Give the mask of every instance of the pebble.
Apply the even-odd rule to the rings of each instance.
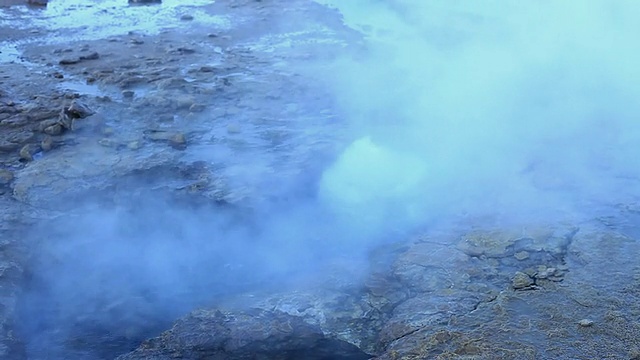
[[[41,147],[43,151],[48,151],[52,149],[53,147],[53,141],[51,137],[52,136],[45,136],[43,140],[41,142],[40,147]]]
[[[129,99],[134,97],[134,91],[130,90],[125,90],[123,91],[122,92],[122,96]]]
[[[132,141],[127,144],[127,147],[131,150],[137,150],[141,148],[141,144],[140,141],[139,141],[135,140],[137,141]]]
[[[524,289],[529,287],[533,285],[534,284],[534,280],[528,275],[522,272],[516,272],[512,280],[512,287],[517,290],[520,289]]]
[[[578,322],[578,324],[582,327],[591,327],[594,323],[594,321],[589,319],[583,319]]]
[[[180,20],[187,21],[193,20],[194,18],[193,16],[188,14],[185,14],[180,17]]]
[[[30,145],[27,145],[23,146],[19,153],[20,160],[28,162],[33,160],[33,155],[32,157],[31,149]]]

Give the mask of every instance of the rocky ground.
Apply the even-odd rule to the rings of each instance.
[[[357,54],[365,48],[360,34],[344,25],[336,11],[307,0],[289,1],[226,0],[210,2],[129,7],[107,1],[66,6],[51,1],[48,10],[13,7],[2,10],[0,54],[0,270],[0,358],[17,359],[493,359],[640,359],[640,270],[635,255],[640,251],[637,201],[630,196],[603,206],[597,216],[568,217],[553,223],[507,223],[464,219],[409,236],[404,233],[369,251],[361,264],[352,259],[332,259],[322,266],[322,274],[274,287],[257,285],[274,274],[253,274],[251,281],[230,275],[227,255],[214,248],[208,261],[180,263],[195,289],[182,306],[174,306],[175,300],[123,299],[111,274],[118,274],[119,263],[97,275],[92,272],[101,250],[101,231],[84,215],[98,207],[105,214],[123,208],[121,232],[128,226],[182,234],[191,230],[175,225],[175,212],[134,220],[158,207],[175,206],[189,223],[205,227],[212,221],[189,212],[204,209],[230,223],[253,221],[265,208],[309,195],[320,167],[346,143],[344,124],[334,98],[320,78],[322,66],[339,55]],[[84,277],[114,290],[96,300],[89,295],[77,304],[57,292],[76,287],[87,288]],[[121,252],[148,251],[148,243],[124,244]],[[93,14],[94,25],[66,15],[74,11]],[[72,240],[81,226],[90,229],[88,239]],[[68,274],[65,286],[50,286],[60,274]],[[122,24],[106,26],[102,21],[116,18]],[[82,306],[62,306],[66,300]],[[135,275],[129,281],[148,281]],[[201,273],[215,274],[203,281]]]

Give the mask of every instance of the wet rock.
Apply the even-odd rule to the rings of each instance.
[[[62,133],[63,129],[61,124],[57,123],[54,124],[49,126],[48,126],[45,128],[43,130],[44,133],[50,135],[59,135]]]
[[[59,64],[62,65],[71,65],[79,63],[81,61],[79,57],[67,57],[69,58],[64,58],[59,61]]]
[[[512,287],[516,290],[522,290],[531,288],[534,284],[534,280],[528,275],[522,272],[516,272],[512,280]]]
[[[180,20],[185,21],[190,21],[194,19],[193,15],[185,14],[180,17]]]
[[[25,162],[29,162],[33,160],[33,155],[36,151],[36,150],[33,145],[28,144],[24,146],[20,150],[19,154],[19,158],[20,160]]]
[[[154,141],[160,141],[167,142],[171,145],[177,147],[184,147],[186,144],[186,137],[183,133],[170,131],[153,130],[149,131],[145,134],[147,139]]]
[[[7,185],[11,183],[13,181],[14,177],[13,172],[9,170],[5,169],[0,169],[0,185]]]
[[[141,142],[136,140],[137,141],[132,141],[127,144],[127,148],[131,150],[137,150],[141,148],[142,146]]]
[[[458,248],[469,256],[478,257],[483,255],[489,257],[501,257],[506,256],[509,252],[509,246],[513,244],[517,237],[505,231],[476,231],[464,235],[458,244]]]
[[[210,66],[206,65],[204,66],[202,66],[197,70],[204,73],[211,73],[216,71],[216,68],[214,66]]]
[[[73,100],[70,105],[64,112],[75,118],[83,119],[96,113],[92,110],[89,107],[77,100]]]
[[[0,125],[8,126],[13,127],[21,127],[27,125],[31,122],[32,119],[28,116],[22,114],[18,114],[16,115],[10,116],[0,121]]]
[[[50,137],[52,136],[45,136],[41,142],[40,146],[43,151],[49,151],[53,149],[53,139]]]
[[[13,143],[18,144],[23,144],[29,142],[34,138],[34,134],[32,131],[20,130],[16,130],[10,132],[5,135],[6,140]]]
[[[174,50],[176,51],[171,51],[183,55],[188,54],[192,54],[196,52],[196,50],[192,48],[184,47],[180,47],[176,49]]]
[[[583,319],[578,322],[578,324],[579,326],[584,327],[590,327],[594,325],[594,321],[589,319]]]
[[[131,90],[126,90],[122,91],[122,96],[125,98],[130,99],[134,97],[135,92]]]
[[[4,152],[7,153],[12,152],[16,150],[20,147],[20,145],[12,142],[10,142],[0,139],[0,152]]]
[[[79,60],[95,60],[99,59],[100,56],[99,55],[97,52],[92,52],[87,55],[83,55],[79,57]]]
[[[369,355],[361,351],[354,345],[325,335],[320,328],[305,322],[302,318],[277,311],[255,310],[232,312],[225,312],[217,310],[200,310],[194,312],[177,322],[172,329],[153,339],[146,341],[137,350],[117,358],[118,360],[157,359],[172,359],[177,353],[181,359],[304,359],[310,360],[331,359],[370,359]]]

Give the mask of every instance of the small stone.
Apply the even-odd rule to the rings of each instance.
[[[31,152],[31,147],[30,145],[26,145],[24,146],[23,146],[19,153],[20,160],[23,161],[28,162],[33,160],[32,151]]]
[[[196,52],[196,50],[192,48],[182,47],[178,48],[175,50],[180,54],[192,54]]]
[[[80,58],[79,58],[73,57],[75,58],[64,58],[59,61],[59,64],[62,65],[69,65],[76,64],[80,62]]]
[[[12,171],[5,169],[0,169],[0,185],[6,185],[10,184],[13,180],[14,179],[14,175]]]
[[[89,107],[78,101],[75,99],[65,111],[66,113],[74,118],[78,118],[82,119],[95,114],[95,111],[91,110]]]
[[[125,90],[123,91],[122,92],[122,96],[125,98],[129,98],[129,99],[134,97],[134,91],[130,90]]]
[[[43,132],[46,134],[51,135],[60,135],[62,132],[62,125],[56,123],[45,128]]]
[[[99,55],[97,52],[93,52],[87,55],[81,56],[80,55],[79,60],[95,60],[99,59]]]
[[[63,79],[64,77],[64,75],[63,74],[59,72],[56,72],[52,74],[53,77],[57,79]]]
[[[170,142],[174,145],[176,145],[181,146],[186,144],[186,139],[185,135],[181,133],[177,133],[170,138]]]
[[[131,150],[137,150],[141,148],[141,144],[140,141],[135,140],[137,141],[132,141],[127,144],[127,148],[129,148]]]
[[[525,260],[529,258],[529,253],[526,251],[521,251],[516,253],[515,252],[514,256],[516,259],[520,261]]]
[[[180,20],[187,21],[193,20],[194,18],[193,16],[188,14],[185,14],[180,17]]]
[[[534,284],[534,280],[528,275],[522,272],[516,272],[512,280],[512,287],[517,290],[521,289],[525,289],[530,287]]]
[[[201,66],[199,69],[200,72],[207,73],[211,73],[215,71],[217,69],[213,66],[205,65],[206,66]]]
[[[583,319],[578,322],[578,324],[582,327],[591,327],[594,323],[594,321],[589,319]]]
[[[43,140],[41,142],[40,147],[41,147],[43,151],[50,151],[53,147],[53,141],[51,137],[52,136],[45,136]]]
[[[173,146],[178,146],[183,147],[186,143],[186,136],[182,133],[178,132],[162,131],[152,131],[147,134],[147,138],[154,141],[165,141],[169,142]]]

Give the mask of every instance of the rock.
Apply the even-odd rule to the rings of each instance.
[[[140,141],[135,140],[137,141],[132,141],[127,144],[127,148],[128,148],[131,150],[137,150],[141,148],[142,146],[140,142]]]
[[[33,120],[31,116],[26,116],[22,114],[18,114],[11,116],[0,121],[0,125],[14,127],[21,127],[26,125],[31,121]]]
[[[79,59],[80,60],[95,60],[99,59],[99,54],[96,52],[92,52],[87,55],[80,56]]]
[[[525,251],[521,251],[516,253],[515,252],[514,256],[517,260],[521,261],[525,260],[529,258],[529,253]]]
[[[589,327],[593,326],[594,322],[593,320],[587,319],[583,319],[578,322],[578,324],[582,327]]]
[[[131,4],[146,4],[159,3],[163,2],[160,0],[128,0],[128,3]]]
[[[522,272],[516,272],[516,273],[512,280],[512,287],[517,290],[521,290],[530,288],[534,283],[534,280],[528,275]]]
[[[27,3],[31,5],[40,6],[46,6],[48,2],[48,0],[28,0]]]
[[[164,141],[168,142],[172,146],[182,147],[186,145],[186,138],[184,134],[180,132],[165,131],[157,130],[154,130],[147,132],[146,137],[153,141]]]
[[[122,95],[125,99],[126,98],[130,99],[134,97],[135,92],[131,90],[124,90],[123,92],[122,90]]]
[[[53,141],[51,137],[52,136],[45,136],[43,140],[41,142],[40,147],[41,147],[43,151],[50,151],[53,147]]]
[[[21,146],[18,144],[2,140],[0,140],[0,152],[6,152],[4,153],[12,152],[19,148]]]
[[[180,17],[180,20],[185,21],[189,21],[194,19],[193,15],[185,14]]]
[[[81,61],[79,57],[70,57],[68,58],[64,58],[59,61],[59,64],[62,65],[70,65],[79,63]]]
[[[183,47],[179,47],[174,51],[180,54],[192,54],[196,52],[196,50],[192,48]]]
[[[87,106],[83,104],[77,100],[73,100],[70,105],[65,111],[66,113],[70,115],[75,118],[83,119],[96,113],[92,110]]]
[[[28,143],[27,145],[23,146],[19,153],[19,157],[21,161],[28,162],[32,161],[33,160],[33,156],[32,156],[35,151],[34,150]]]
[[[210,66],[206,65],[205,66],[201,66],[199,69],[200,72],[207,73],[211,73],[217,70],[216,69],[214,66]]]
[[[365,360],[371,357],[350,343],[325,335],[319,327],[308,323],[303,318],[278,311],[258,310],[227,312],[216,310],[198,310],[177,321],[171,330],[165,332],[158,337],[145,342],[133,352],[120,356],[117,360],[172,359],[177,353],[181,359],[301,359],[309,360],[332,359],[342,359]]]
[[[9,170],[5,169],[0,169],[0,185],[7,185],[11,183],[13,181],[14,177],[13,172]]]
[[[57,123],[46,127],[43,131],[45,134],[52,135],[59,135],[61,134],[63,129],[61,124]]]

